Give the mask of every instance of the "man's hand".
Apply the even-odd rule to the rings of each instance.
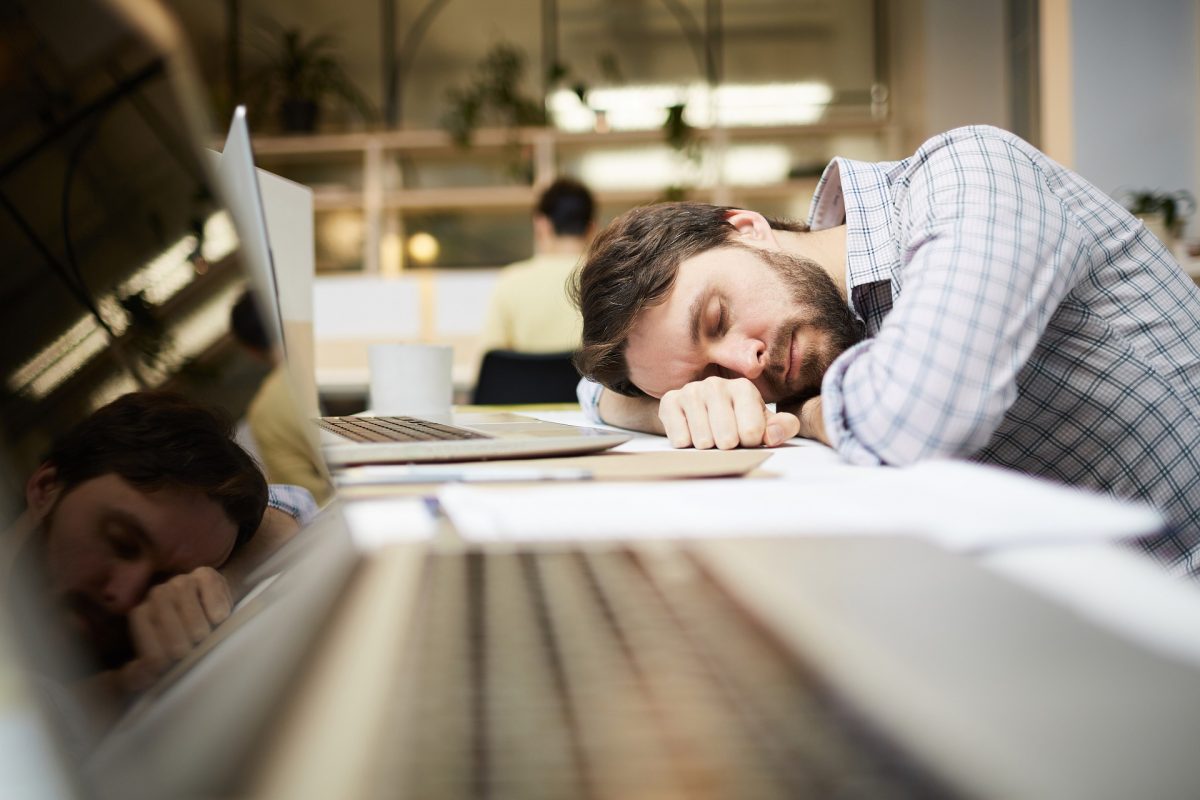
[[[147,686],[174,663],[186,655],[232,612],[232,598],[228,584],[219,572],[209,567],[201,567],[189,573],[178,575],[152,588],[144,601],[130,612],[129,623],[137,657],[120,671],[127,690],[138,690]]]
[[[697,449],[775,446],[797,435],[800,430],[800,421],[796,415],[788,412],[770,412],[758,390],[750,380],[744,378],[732,379],[710,377],[665,393],[659,402],[659,416],[666,435],[674,447],[681,448],[691,446]]]

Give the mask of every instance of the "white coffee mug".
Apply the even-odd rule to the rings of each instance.
[[[452,383],[452,347],[445,345],[398,343],[369,345],[370,389],[370,411],[378,415],[445,416],[451,412],[453,390]]]

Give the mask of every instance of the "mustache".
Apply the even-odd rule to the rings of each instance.
[[[799,320],[790,320],[779,327],[768,348],[767,357],[767,367],[763,372],[764,379],[776,397],[781,397],[787,395],[788,389],[786,384],[787,370],[792,343],[796,332],[804,323]]]

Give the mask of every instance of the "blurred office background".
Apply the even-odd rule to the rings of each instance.
[[[633,205],[665,198],[693,198],[803,219],[821,169],[833,155],[879,160],[904,157],[929,136],[956,126],[983,122],[1013,130],[1117,197],[1143,191],[1176,198],[1183,223],[1200,180],[1198,121],[1200,15],[1195,0],[676,0],[166,0],[191,37],[219,127],[236,101],[249,104],[259,166],[313,188],[315,207],[314,319],[318,378],[328,398],[354,394],[364,380],[366,343],[384,340],[444,341],[456,345],[464,383],[479,359],[474,344],[497,267],[531,255],[530,211],[539,188],[561,174],[578,178],[596,190],[601,224]],[[1186,261],[1188,230],[1177,226],[1177,251]]]

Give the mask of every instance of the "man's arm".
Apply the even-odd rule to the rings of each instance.
[[[1047,174],[1048,164],[1035,162],[1027,145],[1000,131],[973,127],[939,139],[905,180],[906,189],[898,209],[871,213],[894,215],[885,229],[905,232],[905,239],[893,242],[903,259],[895,269],[903,285],[876,334],[844,352],[830,367],[822,381],[822,405],[840,456],[849,463],[904,465],[931,458],[966,457],[986,446],[1019,396],[1018,378],[1038,347],[1056,310],[1093,265],[1078,216],[1051,186],[1061,179]],[[868,225],[884,230],[881,222]]]
[[[820,395],[805,401],[798,409],[792,408],[784,409],[796,415],[799,419],[800,427],[797,435],[818,441],[829,446],[833,446],[827,434],[823,416],[823,408]]]
[[[598,407],[599,417],[604,423],[627,429],[662,435],[665,431],[659,416],[659,400],[647,397],[630,397],[605,389],[600,394]]]
[[[292,538],[301,526],[297,518],[291,514],[276,507],[267,507],[262,521],[253,538],[236,551],[225,564],[221,566],[220,572],[227,582],[234,597],[241,597],[250,587],[245,584],[246,577],[281,546]]]

